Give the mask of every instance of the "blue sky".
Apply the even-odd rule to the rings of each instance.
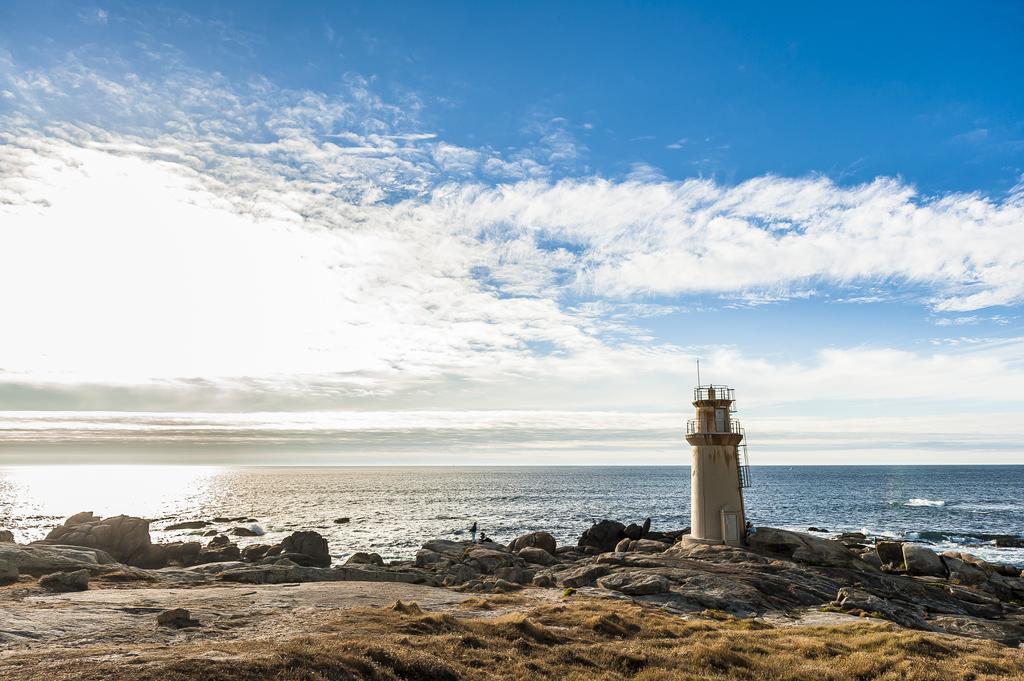
[[[673,425],[686,411],[694,360],[701,356],[706,378],[736,385],[764,463],[1021,462],[1024,427],[1024,58],[1024,7],[1017,3],[910,3],[839,8],[822,4],[542,3],[478,6],[461,3],[198,3],[160,4],[11,2],[0,8],[0,299],[7,328],[0,345],[0,419],[10,461],[86,456],[74,447],[111,442],[175,462],[178,440],[200,447],[203,460],[243,461],[263,447],[265,460],[395,463],[685,461]],[[206,441],[210,419],[244,446],[233,452]],[[184,415],[169,425],[151,413]]]

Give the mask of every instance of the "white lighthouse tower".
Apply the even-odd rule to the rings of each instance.
[[[742,545],[745,535],[745,515],[743,488],[749,486],[749,471],[746,461],[744,432],[739,422],[732,418],[735,408],[734,390],[725,386],[699,385],[694,390],[695,418],[687,421],[686,440],[692,447],[691,480],[691,534],[684,537],[684,541],[696,543]],[[744,450],[742,462],[739,455],[741,445]]]

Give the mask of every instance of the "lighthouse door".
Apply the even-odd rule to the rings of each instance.
[[[726,409],[715,409],[715,432],[720,433],[726,432]]]

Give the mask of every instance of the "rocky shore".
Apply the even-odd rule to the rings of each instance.
[[[758,528],[743,548],[694,544],[685,540],[687,530],[655,531],[648,522],[627,525],[606,519],[584,530],[575,545],[559,546],[552,535],[541,530],[513,538],[508,544],[437,539],[426,541],[413,560],[385,562],[375,553],[358,553],[333,566],[326,539],[313,531],[296,532],[274,545],[250,544],[241,548],[229,537],[219,533],[203,542],[151,543],[148,520],[126,516],[100,518],[84,512],[70,518],[41,541],[18,545],[9,534],[0,536],[0,600],[10,619],[0,625],[2,655],[47,645],[97,644],[119,632],[131,640],[163,640],[156,632],[188,632],[189,640],[226,637],[249,626],[266,635],[266,627],[252,617],[252,604],[260,602],[266,622],[288,617],[299,601],[311,609],[350,598],[409,598],[450,608],[471,597],[516,597],[531,605],[594,597],[613,607],[640,606],[680,618],[726,618],[777,626],[866,621],[891,624],[898,628],[987,640],[1015,648],[1024,642],[1024,577],[1018,567],[987,562],[965,553],[936,554],[923,544],[874,540],[853,532],[832,539],[767,527]],[[80,639],[68,632],[69,613],[92,609],[79,627]]]

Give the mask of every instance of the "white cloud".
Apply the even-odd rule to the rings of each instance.
[[[12,105],[0,133],[0,403],[13,407],[33,391],[67,403],[138,409],[451,409],[542,410],[550,416],[516,415],[520,422],[487,428],[566,430],[566,409],[599,411],[572,426],[597,423],[606,430],[658,432],[663,444],[686,405],[696,348],[654,341],[648,327],[658,317],[700,310],[700,294],[720,296],[727,305],[749,306],[814,295],[824,286],[866,287],[874,300],[900,295],[904,285],[938,311],[967,311],[1024,300],[1024,191],[1000,200],[965,194],[923,197],[895,178],[844,188],[824,178],[760,177],[732,187],[707,180],[669,181],[651,166],[636,164],[628,179],[550,179],[585,153],[558,118],[536,127],[537,146],[508,155],[453,145],[424,130],[415,109],[384,102],[361,80],[352,78],[341,95],[284,90],[258,78],[242,86],[173,65],[160,79],[96,71],[75,60],[48,70],[19,70],[9,55],[0,54],[0,88]],[[753,412],[804,401],[941,400],[947,395],[983,401],[1021,394],[1024,353],[1018,338],[1002,342],[964,343],[935,354],[883,348],[829,348],[795,361],[765,358],[726,346],[699,348],[707,374],[737,385]],[[693,332],[684,335],[703,345],[730,341]],[[387,427],[420,431],[394,415]]]

